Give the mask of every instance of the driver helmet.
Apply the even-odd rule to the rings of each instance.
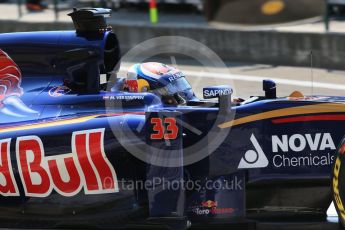
[[[149,62],[145,63],[139,63],[132,66],[128,69],[126,85],[130,85],[134,81],[139,81],[143,80],[148,83],[144,88],[160,97],[164,99],[170,98],[175,100],[177,104],[184,104],[189,101],[193,101],[198,100],[195,95],[190,85],[186,79],[184,74],[176,68],[169,66],[165,64],[154,62]],[[134,83],[135,85],[139,85],[138,83]],[[139,84],[142,85],[143,83]]]

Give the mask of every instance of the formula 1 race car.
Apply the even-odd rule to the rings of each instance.
[[[106,26],[104,16],[111,12],[104,9],[81,9],[70,13],[77,31],[0,34],[0,201],[0,227],[51,228],[132,228],[136,227],[182,229],[207,226],[211,224],[239,224],[244,228],[261,220],[270,221],[279,218],[324,220],[332,199],[331,182],[330,178],[337,145],[342,139],[345,122],[345,97],[315,96],[305,96],[296,91],[287,97],[277,98],[275,83],[269,80],[263,82],[264,96],[256,96],[240,102],[231,100],[232,88],[227,86],[210,86],[203,89],[204,99],[185,100],[181,103],[173,97],[187,90],[192,95],[192,89],[182,75],[175,75],[168,81],[173,86],[173,96],[161,95],[152,91],[135,93],[127,91],[122,78],[115,75],[120,65],[120,47],[116,34]]]

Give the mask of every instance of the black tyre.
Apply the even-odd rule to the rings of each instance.
[[[345,229],[345,138],[343,138],[343,139],[337,150],[336,157],[333,167],[332,174],[332,191],[334,204],[338,214],[339,218],[339,222]]]

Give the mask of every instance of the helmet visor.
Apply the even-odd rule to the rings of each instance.
[[[186,77],[182,77],[170,82],[164,87],[155,90],[159,95],[164,96],[171,96],[177,93],[181,96],[186,100],[191,100],[194,96],[194,94],[192,88],[189,83],[185,78]]]

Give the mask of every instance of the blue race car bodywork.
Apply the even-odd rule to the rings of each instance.
[[[336,146],[342,138],[345,121],[345,97],[315,96],[295,96],[278,98],[266,88],[266,95],[240,103],[231,103],[230,94],[218,95],[219,101],[196,101],[178,106],[167,105],[156,95],[149,93],[127,93],[116,87],[118,78],[114,82],[100,83],[100,76],[118,68],[120,55],[117,37],[110,29],[94,32],[82,33],[73,31],[63,32],[44,32],[0,34],[0,48],[9,55],[21,70],[22,96],[6,95],[1,102],[0,117],[0,151],[1,157],[0,176],[0,218],[4,226],[47,228],[56,227],[90,226],[105,228],[120,228],[138,226],[164,226],[172,228],[187,228],[189,224],[245,222],[247,218],[255,219],[285,216],[296,218],[310,216],[323,219],[331,201],[330,174]],[[215,88],[210,87],[208,92],[214,92]]]

